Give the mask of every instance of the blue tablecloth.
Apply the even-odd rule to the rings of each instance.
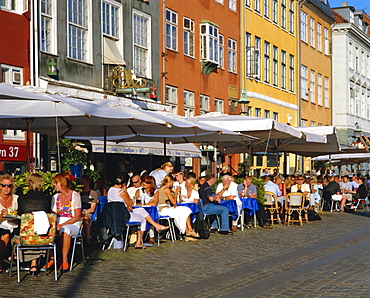
[[[154,221],[158,221],[160,217],[159,218],[158,208],[155,206],[143,206],[142,208],[144,208],[152,218]],[[151,226],[148,222],[146,228],[147,229],[149,229],[150,225]],[[133,208],[141,208],[140,206],[133,206]]]
[[[192,211],[191,215],[192,213],[192,215],[199,212],[199,208],[197,204],[195,203],[178,203],[177,206],[185,206],[191,209]]]
[[[257,199],[253,198],[240,198],[240,199],[242,203],[242,209],[248,209],[250,210],[249,215],[251,216],[256,213],[256,212],[259,208],[258,209],[258,204]]]
[[[229,210],[229,212],[231,215],[234,221],[238,219],[238,214],[237,205],[235,200],[231,200],[227,201],[228,200],[222,200],[220,203],[220,205],[226,206]]]

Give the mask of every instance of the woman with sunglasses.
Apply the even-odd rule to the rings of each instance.
[[[159,196],[156,185],[156,181],[154,177],[152,176],[148,176],[144,179],[142,188],[136,191],[135,198],[136,202],[140,201],[142,205],[153,206],[157,206],[158,204]]]
[[[2,266],[3,254],[10,241],[10,235],[17,226],[15,223],[10,220],[3,220],[2,216],[5,215],[14,213],[16,214],[18,207],[18,196],[14,194],[15,190],[14,183],[14,178],[10,175],[7,174],[0,176],[0,272],[3,272],[4,270]]]

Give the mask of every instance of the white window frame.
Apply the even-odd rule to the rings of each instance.
[[[228,0],[228,8],[233,11],[236,12],[236,0]]]
[[[194,20],[191,19],[187,17],[184,17],[183,20],[184,36],[183,34],[184,40],[184,55],[194,58],[195,53],[194,46]]]
[[[209,112],[210,102],[210,97],[206,95],[200,94],[199,105],[200,103],[200,114],[202,115]]]
[[[21,130],[12,130],[8,129],[10,130],[3,130],[2,132],[2,136],[3,140],[23,140],[25,139],[24,134],[25,133]]]
[[[323,106],[322,95],[323,95],[322,92],[322,76],[319,72],[317,75],[317,102],[319,106]]]
[[[186,90],[185,89],[183,93],[184,107],[184,116],[188,118],[190,118],[194,117],[194,92]]]
[[[294,92],[294,87],[295,89],[294,82],[294,64],[294,56],[290,54],[289,57],[289,90],[292,92]]]
[[[255,57],[255,63],[254,61],[255,67],[255,77],[258,79],[262,78],[261,77],[261,38],[255,36],[255,51],[254,49]]]
[[[289,32],[293,34],[294,34],[294,1],[292,0],[290,0],[289,18]]]
[[[219,40],[218,44],[219,52],[218,50],[219,58],[219,63],[218,67],[222,69],[224,69],[224,35],[223,35],[219,33],[219,37],[218,40]]]
[[[219,29],[217,25],[206,22],[207,23],[201,23],[200,25],[200,29],[201,35],[200,33],[201,41],[201,61],[207,61],[212,62],[216,64],[219,64]]]
[[[301,127],[305,127],[307,123],[307,120],[305,119],[301,119],[300,124]]]
[[[285,90],[286,90],[287,84],[286,77],[287,79],[286,64],[286,56],[287,56],[286,52],[282,50],[281,53],[281,78],[282,76],[281,83],[281,88]]]
[[[281,0],[281,24],[280,24],[283,29],[286,29],[286,7],[285,0]]]
[[[215,98],[214,101],[215,106],[214,111],[217,112],[224,113],[224,101],[221,99]]]
[[[120,29],[119,25],[121,22],[121,7],[118,3],[106,0],[105,0],[103,1],[102,2],[102,30],[103,34],[112,38],[119,39],[120,33]],[[112,14],[112,9],[114,9],[115,13],[116,14]],[[105,7],[108,8],[108,12],[104,10]]]
[[[261,108],[255,108],[255,117],[261,117]]]
[[[245,0],[245,5],[246,7],[250,7],[251,5],[251,0]]]
[[[267,18],[269,18],[270,14],[270,10],[269,3],[270,0],[264,0],[264,16]]]
[[[170,85],[166,85],[166,93],[165,91],[166,96],[165,101],[166,99],[166,104],[170,107],[170,111],[168,112],[171,112],[175,114],[177,114],[178,97],[177,98],[178,94],[177,92],[178,88]]]
[[[308,81],[307,76],[308,68],[306,66],[302,65],[301,66],[301,99],[306,100],[308,100],[307,95],[307,85]]]
[[[329,55],[329,38],[328,33],[329,35],[329,31],[328,29],[324,27],[324,53],[325,55]]]
[[[275,86],[279,85],[278,84],[278,48],[275,46],[273,46],[273,59],[272,76],[272,84]]]
[[[92,25],[90,16],[92,15],[92,9],[91,0],[68,0],[67,3],[67,45],[67,57],[73,59],[89,63],[91,62],[91,45],[92,33],[90,29]],[[69,7],[74,5],[71,4],[76,2],[83,7],[78,9],[83,11],[82,12],[78,11],[73,11],[70,13]],[[74,54],[74,48],[76,52]]]
[[[269,119],[270,117],[270,110],[264,110],[264,118],[265,118]]]
[[[311,103],[315,103],[315,81],[316,75],[314,70],[311,70],[310,73],[310,99]]]
[[[23,85],[23,68],[9,65],[5,64],[0,64],[0,68],[2,75],[1,74],[2,80],[2,82],[12,85],[16,86]]]
[[[310,45],[311,47],[315,47],[315,22],[313,18],[310,18]]]
[[[174,11],[167,8],[166,9],[166,33],[165,31],[166,37],[165,35],[166,41],[166,48],[170,50],[177,51],[178,47],[178,13]]]
[[[276,24],[278,21],[278,1],[276,0],[272,0],[272,21]]]
[[[132,16],[132,24],[133,48],[133,69],[135,74],[142,77],[150,78],[152,77],[151,60],[151,16],[140,11],[134,9]],[[145,28],[137,28],[134,20],[141,20],[141,24],[144,24],[143,21],[145,22],[147,28],[145,33]],[[138,34],[144,34],[141,36]]]
[[[329,108],[329,79],[328,77],[324,77],[324,106],[325,108]]]
[[[224,3],[224,0],[215,0],[217,3],[222,4]]]
[[[322,27],[320,23],[317,23],[317,50],[320,52],[322,52],[322,32],[321,34]]]
[[[233,73],[237,73],[237,45],[236,40],[229,38],[228,39],[228,71]]]
[[[254,0],[254,10],[259,13],[260,13],[260,0]]]
[[[279,121],[279,113],[277,112],[273,112],[273,118],[275,121]]]
[[[1,10],[6,10],[13,13],[21,14],[27,11],[28,9],[28,0],[2,0],[0,3]]]
[[[301,11],[300,13],[301,17],[301,22],[300,26],[301,34],[301,41],[308,43],[307,42],[307,14],[305,12]]]
[[[270,83],[271,78],[270,77],[270,43],[266,41],[264,43],[264,82],[269,83]]]
[[[55,16],[57,15],[56,8],[57,6],[55,0],[42,0],[40,4],[40,50],[41,51],[49,53],[56,54],[56,50],[57,46],[56,45],[57,41],[56,34],[56,20]],[[43,2],[47,9],[43,11]]]

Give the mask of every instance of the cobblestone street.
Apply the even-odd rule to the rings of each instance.
[[[0,297],[40,296],[75,297],[79,296],[88,297],[106,296],[112,297],[298,297],[370,297],[369,281],[370,277],[370,242],[369,211],[355,213],[324,213],[322,221],[309,222],[301,227],[297,225],[290,226],[276,225],[270,230],[255,228],[237,232],[232,236],[212,234],[210,239],[192,243],[178,242],[172,243],[168,241],[159,246],[142,250],[134,250],[131,246],[127,252],[120,250],[111,250],[101,251],[97,248],[89,257],[86,266],[80,264],[72,271],[62,275],[57,283],[53,279],[53,275],[26,276],[19,285],[16,281],[16,274],[10,278],[4,273],[0,275],[1,284],[0,289]]]

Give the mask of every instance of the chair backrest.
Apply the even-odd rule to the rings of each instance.
[[[304,201],[304,195],[301,193],[290,193],[288,194],[287,195],[287,199],[286,199],[290,207],[303,207]]]
[[[265,203],[263,204],[266,205],[274,205],[276,202],[276,196],[275,194],[271,192],[265,191],[264,196],[266,199]]]
[[[107,196],[100,196],[99,199],[100,204],[99,205],[100,208],[99,209],[100,212],[103,210],[107,202]]]
[[[45,245],[53,242],[56,235],[56,223],[57,215],[55,214],[48,213],[47,216],[48,217],[50,226],[47,235],[39,235],[34,233],[34,215],[31,213],[26,213],[21,216],[20,232],[21,242],[22,245]]]

